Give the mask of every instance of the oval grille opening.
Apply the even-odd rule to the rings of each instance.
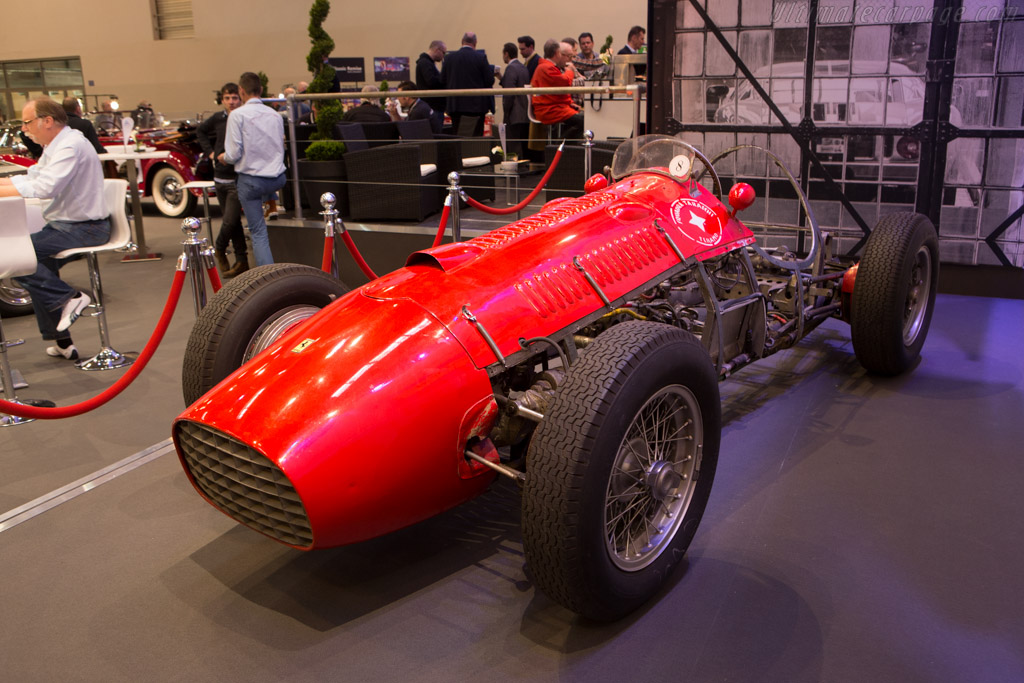
[[[204,425],[186,420],[176,424],[178,443],[189,471],[200,490],[217,506],[236,520],[286,544],[304,547],[312,546],[313,537],[307,514],[300,498],[288,478],[270,459],[238,440]]]

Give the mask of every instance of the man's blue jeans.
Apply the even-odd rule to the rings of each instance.
[[[109,218],[95,221],[72,222],[50,221],[40,231],[31,235],[38,263],[36,272],[31,275],[15,278],[30,293],[39,329],[44,340],[50,340],[70,338],[70,333],[66,331],[59,333],[55,330],[64,304],[79,292],[59,278],[59,269],[63,262],[53,256],[66,249],[101,245],[108,242],[111,228]]]
[[[272,178],[243,174],[239,173],[236,180],[238,198],[246,217],[252,241],[256,265],[265,265],[273,263],[273,258],[270,247],[266,224],[263,213],[263,202],[270,199],[275,193],[284,186],[286,179],[284,173]]]

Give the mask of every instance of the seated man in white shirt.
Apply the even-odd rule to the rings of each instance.
[[[91,300],[87,294],[77,291],[59,278],[60,263],[53,257],[65,249],[103,244],[108,241],[110,233],[109,213],[104,204],[102,166],[94,149],[80,132],[67,126],[67,115],[60,104],[46,97],[27,102],[22,113],[22,130],[45,150],[37,164],[29,168],[27,174],[0,180],[0,197],[18,196],[43,199],[43,217],[47,222],[42,230],[31,235],[38,262],[35,274],[15,278],[30,294],[42,339],[56,341],[56,345],[46,348],[47,355],[73,360],[77,359],[78,353],[68,330]]]

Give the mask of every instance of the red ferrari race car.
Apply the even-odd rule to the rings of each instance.
[[[872,372],[895,375],[914,365],[928,332],[938,280],[937,232],[924,215],[886,215],[871,234],[859,264],[831,253],[831,239],[810,219],[811,246],[803,258],[784,248],[766,249],[736,215],[756,199],[749,184],[734,184],[724,204],[713,162],[675,137],[647,136],[623,143],[614,156],[611,179],[592,177],[584,197],[553,200],[538,213],[470,240],[412,253],[404,267],[352,291],[321,271],[286,263],[257,268],[228,283],[201,313],[188,343],[183,376],[188,409],[173,423],[174,442],[187,475],[202,497],[229,516],[282,543],[305,550],[358,542],[408,526],[481,494],[496,476],[512,477],[522,491],[522,531],[527,570],[537,588],[573,611],[600,620],[619,619],[652,597],[679,562],[696,532],[712,488],[722,429],[718,382],[745,365],[792,346],[826,319],[848,320],[856,356]]]

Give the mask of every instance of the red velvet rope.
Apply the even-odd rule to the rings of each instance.
[[[351,254],[364,274],[373,281],[377,276],[362,257],[350,235],[344,230],[341,234],[344,241]]]
[[[326,273],[330,273],[333,260],[334,242],[335,240],[333,235],[325,236],[321,270]]]
[[[216,267],[213,266],[207,269],[208,274],[211,284],[214,293],[218,292],[222,287],[222,283],[218,272]]]
[[[445,231],[447,222],[451,208],[451,193],[446,198],[437,233],[431,248],[437,247],[441,244]]]
[[[521,202],[517,205],[505,208],[499,208],[489,207],[468,196],[464,197],[469,205],[486,213],[498,215],[505,215],[518,212],[527,206],[544,188],[552,173],[557,166],[562,154],[562,147],[560,146],[553,159],[551,165],[534,190]]]
[[[182,270],[176,272],[165,308],[151,338],[133,365],[112,385],[97,396],[74,405],[50,408],[24,405],[0,400],[0,412],[25,418],[38,419],[56,419],[76,416],[93,410],[105,404],[124,390],[143,370],[157,349],[166,332],[178,302],[185,279],[186,272]]]

